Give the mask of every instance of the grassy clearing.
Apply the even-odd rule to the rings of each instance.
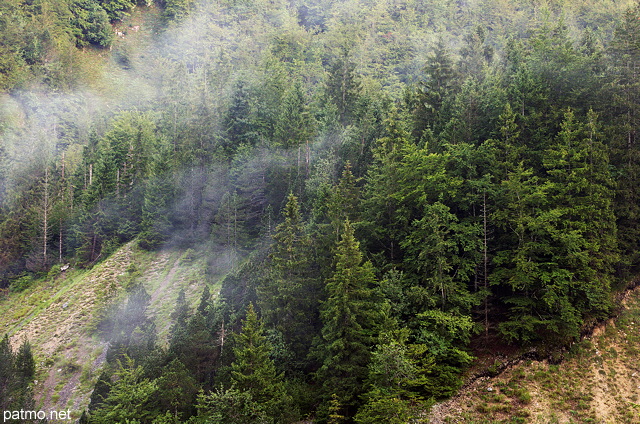
[[[166,343],[170,322],[170,316],[180,289],[184,289],[189,303],[195,309],[207,281],[214,297],[219,291],[220,283],[211,284],[211,275],[206,275],[206,256],[203,251],[180,251],[146,252],[136,248],[134,241],[122,247],[108,258],[89,270],[70,269],[56,276],[35,281],[23,292],[10,294],[0,301],[0,325],[10,336],[14,348],[26,338],[31,342],[37,364],[36,386],[36,406],[41,409],[71,409],[77,419],[87,404],[94,385],[99,375],[106,352],[106,343],[91,331],[99,319],[100,313],[108,303],[120,301],[126,297],[126,288],[133,284],[142,283],[152,298],[147,312],[155,319],[160,343]]]

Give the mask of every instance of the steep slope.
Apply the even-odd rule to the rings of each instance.
[[[596,328],[590,336],[573,345],[560,364],[552,364],[547,360],[541,361],[523,360],[493,378],[485,377],[478,379],[468,386],[456,397],[433,408],[429,422],[435,423],[640,423],[640,289],[636,288],[628,293],[622,303],[623,309],[619,315]]]
[[[103,307],[108,303],[122,299],[126,287],[135,282],[141,282],[151,297],[148,314],[154,318],[157,326],[160,343],[164,343],[169,325],[169,317],[180,289],[184,289],[188,300],[192,304],[197,302],[204,286],[205,259],[194,252],[168,251],[153,253],[139,251],[133,242],[122,247],[107,259],[90,270],[81,270],[70,268],[57,275],[40,280],[23,292],[8,295],[0,301],[0,327],[9,334],[12,345],[16,347],[26,338],[33,346],[37,367],[37,375],[34,389],[37,409],[71,409],[73,418],[78,418],[87,404],[105,358],[108,342],[93,332]]]

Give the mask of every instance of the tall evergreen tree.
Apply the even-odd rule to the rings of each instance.
[[[267,324],[281,334],[287,347],[294,354],[295,362],[287,367],[297,369],[305,362],[318,323],[317,312],[320,290],[313,272],[313,260],[309,253],[311,249],[311,241],[306,232],[299,208],[297,197],[290,192],[286,206],[283,210],[284,222],[276,227],[273,250],[270,256],[271,262],[269,275],[258,288],[259,303]]]
[[[35,376],[36,365],[33,356],[30,343],[25,339],[19,348],[15,356],[15,366],[16,378],[20,381],[23,386],[26,386],[32,382]]]
[[[142,205],[139,244],[143,248],[151,250],[159,247],[161,243],[167,240],[170,234],[172,227],[170,219],[170,205],[174,198],[174,188],[170,176],[170,153],[166,150],[161,153],[153,164],[152,169],[151,178],[145,183],[144,200]]]
[[[350,60],[346,53],[342,56],[337,58],[334,62],[329,72],[329,78],[327,82],[327,93],[329,98],[337,108],[339,124],[346,125],[352,122],[355,109],[356,102],[360,94],[361,88],[356,76],[354,64]]]
[[[640,83],[638,77],[640,66],[640,3],[627,10],[615,32],[615,37],[611,44],[610,56],[612,61],[612,97],[614,107],[607,110],[613,112],[614,130],[611,142],[611,158],[617,172],[618,185],[616,190],[615,211],[619,228],[618,238],[622,252],[622,260],[619,266],[621,274],[626,277],[640,266],[640,250],[638,242],[640,238],[640,180],[640,145],[638,133],[640,122]]]
[[[397,263],[401,261],[402,253],[399,245],[405,234],[409,223],[409,211],[402,207],[398,198],[398,193],[401,187],[401,181],[399,171],[403,158],[410,152],[415,150],[415,146],[409,142],[409,133],[400,117],[397,113],[389,118],[386,136],[380,139],[374,153],[374,163],[369,169],[362,202],[363,220],[362,226],[367,235],[366,239],[369,251],[375,254],[380,254],[385,259],[381,262]]]
[[[448,120],[447,100],[452,99],[456,89],[457,77],[452,59],[442,38],[440,39],[434,48],[433,56],[424,67],[425,79],[409,98],[409,103],[413,116],[413,136],[415,140],[421,140],[425,135],[425,131],[429,129],[438,136],[444,125]]]
[[[144,369],[140,366],[136,366],[133,360],[125,356],[123,361],[117,360],[118,367],[109,392],[102,405],[90,415],[89,424],[103,424],[119,422],[150,422],[155,412],[156,393],[158,389],[156,381],[144,377]]]
[[[360,397],[364,392],[363,383],[367,375],[367,369],[371,355],[370,350],[374,343],[383,312],[373,290],[376,280],[371,262],[364,262],[350,222],[346,220],[342,236],[337,246],[335,271],[326,284],[327,299],[322,306],[321,315],[323,325],[322,332],[323,354],[324,358],[322,366],[318,372],[318,378],[322,383],[325,399],[325,413],[328,409],[331,396],[335,393],[346,417],[354,417]]]
[[[287,148],[300,148],[301,144],[308,143],[313,135],[314,129],[313,121],[309,109],[308,102],[303,91],[301,84],[298,80],[291,88],[284,93],[279,115],[276,121],[274,131],[274,139],[275,145]]]
[[[268,413],[274,422],[281,422],[291,411],[286,410],[291,400],[284,390],[282,375],[277,372],[273,360],[269,357],[271,348],[265,337],[262,323],[256,313],[252,304],[250,304],[240,333],[235,336],[234,354],[235,358],[231,365],[231,379],[234,386],[237,390],[250,394],[252,400],[263,407]]]
[[[4,410],[9,410],[12,398],[12,394],[15,377],[15,372],[14,357],[7,334],[0,340],[0,407]]]

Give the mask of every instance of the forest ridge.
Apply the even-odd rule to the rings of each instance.
[[[81,422],[98,423],[288,423],[307,418],[319,423],[419,423],[433,403],[455,394],[473,357],[470,345],[500,341],[518,346],[562,346],[579,338],[584,328],[612,315],[615,297],[637,277],[640,258],[640,166],[639,123],[640,4],[615,1],[469,1],[391,0],[245,1],[7,0],[0,4],[0,213],[0,286],[6,298],[60,274],[63,267],[92,268],[129,242],[146,251],[185,250],[207,258],[199,303],[192,309],[182,292],[175,301],[167,342],[158,339],[146,289],[132,267],[128,283],[102,300],[87,332],[109,343],[105,363]],[[33,402],[31,382],[36,372],[29,342],[14,352],[6,336],[0,344],[0,406],[8,411]],[[220,295],[212,296],[210,288],[220,283]]]

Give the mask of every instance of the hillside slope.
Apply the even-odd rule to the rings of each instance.
[[[77,418],[86,407],[105,358],[108,342],[93,332],[101,310],[108,302],[117,302],[122,299],[127,286],[139,282],[143,284],[151,299],[147,313],[155,319],[160,343],[165,343],[169,324],[169,317],[180,289],[184,289],[188,301],[193,305],[199,298],[204,286],[204,258],[197,256],[195,252],[167,251],[152,253],[140,251],[133,242],[122,247],[107,259],[90,270],[69,269],[36,282],[25,291],[8,295],[0,301],[0,327],[9,334],[12,345],[16,348],[24,339],[28,340],[34,349],[37,366],[37,375],[34,389],[37,409],[71,409],[73,418]]]
[[[506,370],[496,377],[483,377],[470,384],[456,397],[433,408],[429,422],[435,423],[639,423],[640,417],[640,288],[629,291],[622,302],[623,309],[618,316],[595,328],[592,335],[573,345],[560,364],[550,364],[548,360],[540,361],[524,360]]]

